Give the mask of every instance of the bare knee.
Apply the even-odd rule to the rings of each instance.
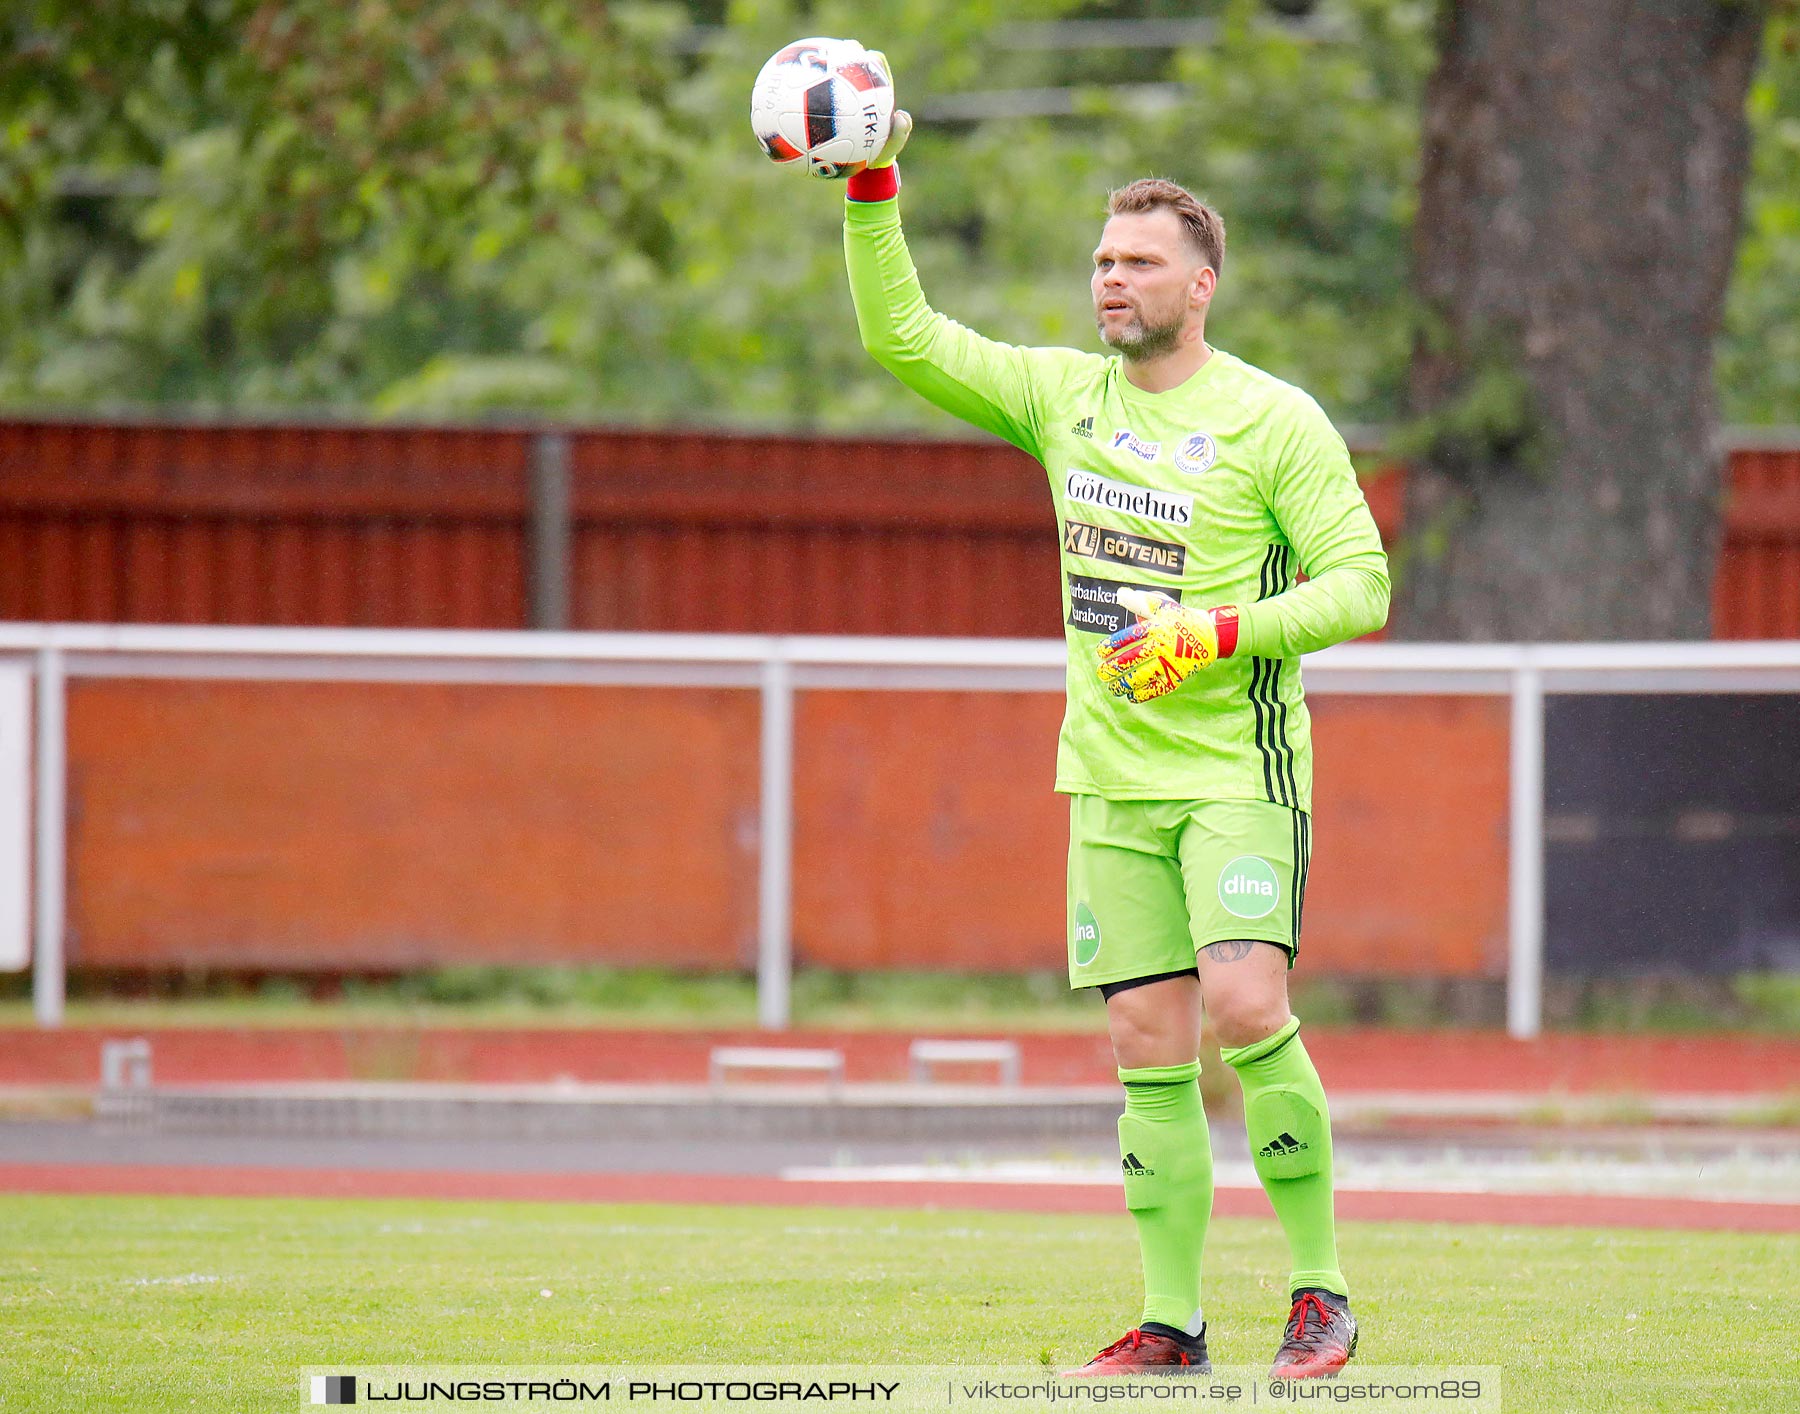
[[[1289,1019],[1287,991],[1287,953],[1276,944],[1252,942],[1221,942],[1201,948],[1198,955],[1199,974],[1206,1012],[1221,1047],[1236,1048],[1253,1044],[1279,1031]]]
[[[1287,1024],[1290,1014],[1286,997],[1283,993],[1271,996],[1248,994],[1208,999],[1208,1015],[1220,1046],[1229,1049],[1252,1045],[1274,1034]]]
[[[1107,1003],[1108,1024],[1116,1063],[1123,1068],[1186,1064],[1198,1055],[1199,1009],[1198,985],[1193,978],[1173,978],[1116,993]]]
[[[1116,1064],[1125,1069],[1159,1065],[1180,1064],[1193,1057],[1180,1054],[1183,1048],[1171,1034],[1166,1024],[1148,1017],[1134,1017],[1108,1023]],[[1197,1052],[1197,1044],[1192,1048]]]

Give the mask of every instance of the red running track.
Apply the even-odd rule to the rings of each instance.
[[[646,1173],[604,1174],[383,1171],[232,1166],[0,1163],[0,1192],[24,1193],[423,1199],[953,1209],[1055,1213],[1122,1213],[1121,1196],[1113,1188],[968,1182],[931,1183],[790,1181],[774,1177]],[[1800,1206],[1643,1197],[1350,1191],[1337,1194],[1337,1215],[1345,1220],[1475,1222],[1540,1226],[1590,1226],[1775,1233],[1800,1233]],[[1215,1216],[1273,1218],[1260,1189],[1220,1188],[1215,1196]]]
[[[469,1083],[634,1082],[700,1083],[706,1079],[708,1052],[715,1045],[825,1046],[842,1050],[851,1082],[904,1080],[911,1032],[602,1029],[256,1028],[77,1027],[51,1031],[0,1027],[0,1085],[90,1085],[98,1082],[100,1045],[106,1039],[140,1034],[153,1038],[155,1079],[163,1084],[397,1080]],[[1669,1036],[1557,1034],[1526,1042],[1488,1031],[1406,1032],[1308,1026],[1306,1043],[1330,1089],[1340,1091],[1673,1093],[1760,1094],[1800,1091],[1800,1038],[1727,1035]],[[985,1032],[1017,1041],[1027,1085],[1116,1085],[1116,1071],[1104,1033]]]

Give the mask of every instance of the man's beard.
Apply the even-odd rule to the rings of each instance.
[[[1176,347],[1185,324],[1185,317],[1180,315],[1170,321],[1160,324],[1148,323],[1140,313],[1117,335],[1109,340],[1103,318],[1096,321],[1102,341],[1117,349],[1128,361],[1141,362],[1166,354]]]

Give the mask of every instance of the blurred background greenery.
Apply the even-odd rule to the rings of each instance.
[[[1381,423],[1399,414],[1414,320],[1407,284],[1421,95],[1434,53],[1430,0],[1323,0],[1297,25],[1264,0],[1083,4],[1063,0],[861,0],[601,4],[596,0],[138,0],[117,6],[38,0],[0,17],[0,406],[39,408],[313,409],[428,417],[527,412],[603,421],[959,431],[862,356],[843,284],[837,188],[763,161],[747,128],[748,87],[765,56],[803,33],[848,34],[887,51],[922,129],[906,159],[908,236],[936,307],[999,339],[1093,346],[1085,270],[1107,188],[1152,172],[1192,185],[1225,212],[1232,242],[1210,332],[1222,346],[1312,390],[1340,422]],[[1800,17],[1779,6],[1750,99],[1756,154],[1717,373],[1726,422],[1787,423],[1800,407]],[[1055,27],[1118,18],[1183,21],[1154,44]],[[1024,94],[1026,114],[980,116],[999,96]]]

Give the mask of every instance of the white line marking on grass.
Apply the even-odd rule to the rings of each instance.
[[[142,1287],[167,1285],[178,1286],[221,1282],[222,1278],[216,1275],[196,1273],[189,1273],[184,1275],[165,1277],[143,1277],[130,1280],[129,1285]]]
[[[1800,1199],[1800,1164],[1735,1159],[1687,1162],[1576,1158],[1497,1162],[1466,1155],[1421,1160],[1339,1159],[1334,1183],[1340,1191],[1677,1197],[1704,1201],[1788,1204]],[[779,1172],[783,1181],[851,1183],[988,1183],[1019,1186],[1122,1187],[1122,1174],[1111,1164],[1013,1160],[996,1162],[788,1167]],[[1220,1189],[1258,1190],[1261,1185],[1250,1162],[1221,1160],[1216,1163],[1215,1182]]]

